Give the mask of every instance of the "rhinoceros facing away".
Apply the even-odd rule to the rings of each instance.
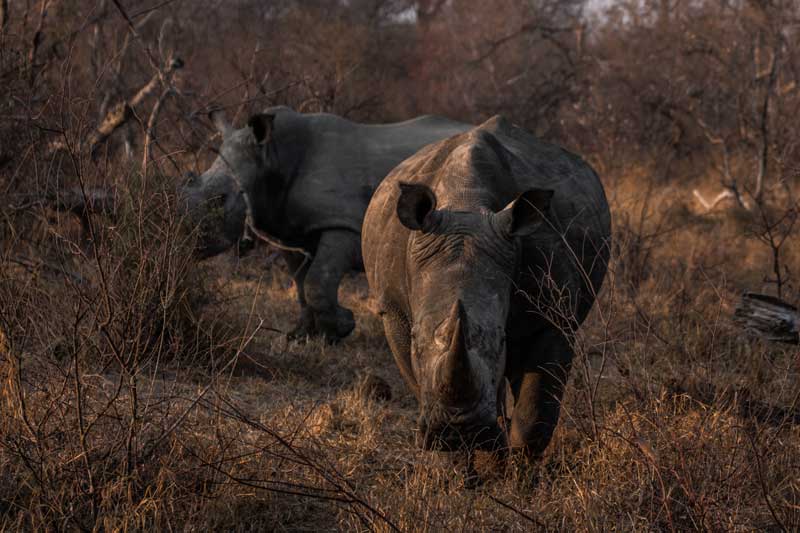
[[[250,118],[246,127],[234,130],[219,113],[211,117],[223,138],[216,160],[206,172],[189,182],[182,192],[193,218],[201,222],[200,253],[206,256],[218,254],[236,244],[243,235],[246,215],[245,195],[249,198],[255,227],[288,245],[301,248],[314,256],[309,263],[301,253],[286,253],[285,257],[294,276],[301,312],[299,323],[292,333],[296,336],[321,334],[333,341],[348,335],[354,327],[353,314],[338,304],[338,286],[348,270],[362,268],[360,240],[361,225],[369,201],[376,187],[392,168],[424,146],[466,130],[472,126],[433,116],[423,116],[406,122],[383,125],[358,124],[331,114],[302,114],[285,107],[275,107]]]
[[[544,143],[498,116],[476,128],[427,147],[398,166],[379,186],[366,213],[363,232],[363,258],[372,296],[377,301],[388,341],[402,375],[420,402],[420,444],[427,449],[480,448],[509,446],[536,458],[546,448],[558,420],[561,397],[574,353],[568,339],[588,313],[605,276],[609,254],[610,214],[603,188],[595,172],[582,159],[554,145]],[[513,393],[513,408],[508,435],[498,425],[508,379]]]

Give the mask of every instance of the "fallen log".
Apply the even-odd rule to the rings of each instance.
[[[90,223],[90,215],[99,214],[107,216],[112,220],[116,218],[117,200],[111,190],[100,188],[90,188],[82,189],[78,187],[73,187],[62,191],[48,198],[49,202],[48,207],[57,211],[70,213],[79,219],[81,226],[81,239],[84,245],[89,249],[92,239],[92,229]]]
[[[0,258],[3,261],[20,266],[30,273],[35,274],[42,271],[50,275],[56,275],[68,278],[77,284],[89,284],[90,280],[87,279],[80,274],[74,271],[68,270],[62,265],[48,263],[40,260],[35,260],[22,256],[8,256],[4,258]],[[2,355],[2,350],[0,350],[0,355]]]
[[[47,197],[47,205],[53,209],[60,212],[71,212],[82,220],[89,214],[103,214],[113,217],[116,212],[116,199],[113,193],[107,189],[96,187],[88,188],[83,191],[78,187],[72,187],[72,188],[59,191],[57,194],[52,194]]]
[[[734,321],[742,327],[746,333],[766,340],[794,344],[800,344],[800,314],[796,307],[776,297],[753,293],[745,293],[734,311]]]
[[[83,192],[79,186],[73,187],[45,194],[26,193],[8,195],[21,202],[8,204],[8,208],[15,211],[22,211],[37,207],[45,207],[60,212],[71,213],[80,218],[90,214],[102,214],[113,218],[116,214],[117,200],[112,190],[108,188],[96,187],[87,187]]]

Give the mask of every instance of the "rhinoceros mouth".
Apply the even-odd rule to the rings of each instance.
[[[203,235],[198,238],[194,251],[194,257],[198,260],[202,260],[211,258],[221,254],[233,247],[236,243],[232,242],[227,239],[219,237],[213,238]]]
[[[442,426],[421,428],[417,436],[417,445],[425,450],[449,451],[470,450],[480,450],[495,451],[506,447],[506,435],[499,425],[494,424],[468,426],[446,425]]]

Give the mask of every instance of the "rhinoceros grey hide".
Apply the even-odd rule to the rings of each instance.
[[[362,268],[360,236],[364,213],[375,188],[394,166],[427,144],[466,130],[472,126],[433,116],[424,116],[406,122],[382,125],[358,124],[331,114],[302,114],[285,107],[274,107],[250,118],[245,128],[235,129],[217,112],[210,117],[222,135],[222,144],[211,167],[186,185],[182,192],[192,218],[200,224],[199,254],[203,256],[215,255],[237,244],[244,234],[248,199],[254,227],[288,246],[303,249],[314,258],[310,262],[302,253],[286,252],[285,257],[294,277],[301,310],[299,322],[292,332],[292,336],[323,335],[333,341],[348,335],[354,327],[353,314],[338,304],[338,287],[346,271]]]
[[[367,210],[363,231],[363,258],[372,297],[376,299],[388,341],[401,373],[420,402],[419,442],[426,449],[512,448],[537,458],[547,446],[559,417],[560,401],[573,356],[570,339],[589,311],[605,277],[609,255],[610,213],[603,188],[594,170],[579,157],[537,138],[497,116],[478,127],[425,148],[398,166],[379,186]],[[500,423],[508,381],[513,395],[510,430]]]

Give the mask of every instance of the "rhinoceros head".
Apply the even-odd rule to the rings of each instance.
[[[246,195],[252,198],[255,187],[270,169],[269,142],[271,138],[274,116],[269,114],[258,114],[251,117],[243,129],[234,129],[225,119],[221,112],[213,112],[209,115],[222,137],[222,144],[212,165],[200,176],[191,176],[180,192],[192,220],[200,226],[200,236],[198,240],[198,253],[204,257],[216,255],[239,243],[244,231],[246,215]]]
[[[504,376],[506,357],[505,330],[520,247],[520,238],[535,232],[549,207],[552,191],[534,189],[525,193],[499,212],[484,211],[472,212],[436,208],[437,200],[433,191],[425,185],[401,183],[396,213],[401,223],[412,231],[407,255],[409,278],[409,300],[411,308],[411,366],[418,386],[421,412],[419,420],[421,444],[425,449],[488,448],[503,446],[503,435],[497,421],[498,390],[505,387]]]

